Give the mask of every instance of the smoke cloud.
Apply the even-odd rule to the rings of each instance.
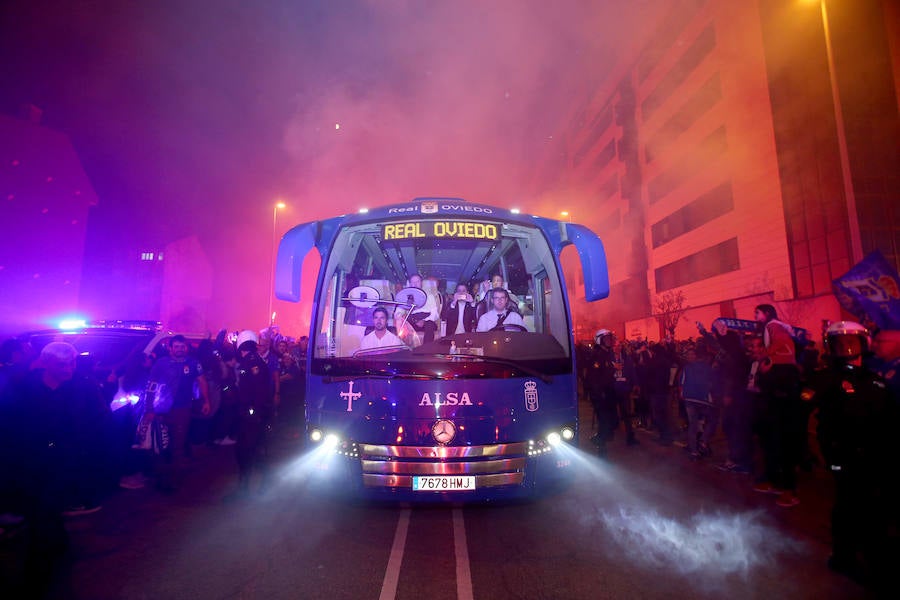
[[[285,129],[284,146],[298,170],[294,185],[299,196],[338,204],[345,210],[425,195],[458,196],[495,203],[514,203],[529,189],[536,165],[562,141],[554,138],[554,132],[615,67],[652,23],[658,1],[637,3],[624,12],[619,3],[567,1],[557,3],[504,1],[494,2],[368,2],[361,5],[366,17],[333,18],[324,23],[325,39],[340,41],[342,62],[297,97],[297,109]]]
[[[746,578],[754,568],[771,566],[778,555],[785,552],[797,552],[800,548],[799,544],[788,539],[776,530],[763,524],[761,512],[737,514],[696,514],[685,522],[661,515],[655,511],[621,507],[618,511],[600,511],[597,517],[618,545],[620,550],[632,560],[652,568],[663,568],[686,574],[702,573],[722,577],[735,574]]]

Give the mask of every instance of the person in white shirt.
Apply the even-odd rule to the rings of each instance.
[[[474,330],[476,325],[476,306],[473,297],[469,294],[467,286],[463,283],[458,283],[455,293],[451,301],[444,306],[444,313],[441,318],[446,321],[448,334],[456,334],[470,332]]]
[[[481,332],[489,331],[496,328],[501,329],[505,325],[516,325],[525,327],[522,317],[517,313],[508,309],[509,299],[509,292],[502,288],[493,288],[490,295],[492,308],[483,314],[479,319],[476,331]]]
[[[396,335],[387,329],[387,324],[388,314],[386,308],[378,306],[374,309],[372,315],[374,330],[364,336],[361,342],[360,350],[364,350],[396,346],[405,346],[404,342]]]

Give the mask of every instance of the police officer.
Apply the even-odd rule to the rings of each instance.
[[[824,334],[829,367],[815,373],[811,381],[814,388],[810,391],[818,409],[818,437],[824,461],[835,477],[835,495],[832,513],[832,554],[828,562],[829,568],[881,590],[886,585],[887,568],[897,568],[888,561],[888,537],[889,519],[896,508],[888,505],[886,493],[892,487],[896,466],[891,431],[897,415],[892,408],[884,381],[876,374],[862,367],[862,358],[868,349],[869,333],[860,323],[841,321],[830,325]]]
[[[895,405],[900,403],[900,330],[881,329],[874,334],[872,350],[874,355],[868,364],[869,368],[877,373],[885,380]]]
[[[257,351],[258,337],[254,331],[246,330],[239,334],[236,343],[239,355],[237,370],[237,437],[235,447],[239,474],[237,496],[242,496],[249,492],[249,486],[252,473],[255,467],[262,475],[260,491],[267,485],[267,466],[265,462],[265,439],[270,420],[274,412],[274,402],[271,386],[271,374],[266,362]]]
[[[589,396],[597,422],[597,433],[590,439],[598,447],[598,454],[601,458],[605,458],[607,454],[607,442],[612,439],[614,432],[618,425],[617,404],[617,397],[615,389],[615,367],[613,363],[613,348],[615,344],[615,336],[609,329],[601,329],[596,332],[594,339],[594,345],[588,356],[585,367],[585,388]]]

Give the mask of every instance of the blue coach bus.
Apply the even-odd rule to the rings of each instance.
[[[580,257],[587,301],[605,298],[609,292],[606,258],[601,239],[583,226],[457,199],[420,198],[413,201],[299,225],[285,233],[278,250],[275,279],[276,297],[296,303],[300,298],[301,267],[305,256],[314,246],[322,257],[312,309],[306,400],[306,434],[331,461],[331,466],[357,490],[456,499],[530,493],[568,472],[569,465],[558,446],[578,439],[577,391],[572,321],[559,259],[562,248],[573,243]],[[519,314],[500,326],[473,328],[471,321],[440,319],[461,283],[468,287],[467,301],[477,317],[492,308],[492,287],[503,287],[509,300],[505,311]],[[391,344],[371,344],[374,326],[381,317],[380,331],[394,333]]]

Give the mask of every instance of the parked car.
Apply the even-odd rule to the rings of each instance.
[[[99,381],[108,385],[113,383],[112,377],[117,378],[121,376],[129,360],[141,353],[146,357],[156,358],[168,352],[168,342],[178,333],[164,330],[159,323],[144,321],[102,321],[91,323],[81,323],[59,328],[27,332],[17,337],[29,343],[37,356],[46,344],[56,341],[63,341],[72,344],[78,351],[82,361],[90,366]],[[110,399],[113,410],[120,408],[126,403],[136,404],[142,389],[126,389],[113,385]],[[209,338],[209,334],[181,333],[189,342],[192,352],[196,352],[201,341]]]

